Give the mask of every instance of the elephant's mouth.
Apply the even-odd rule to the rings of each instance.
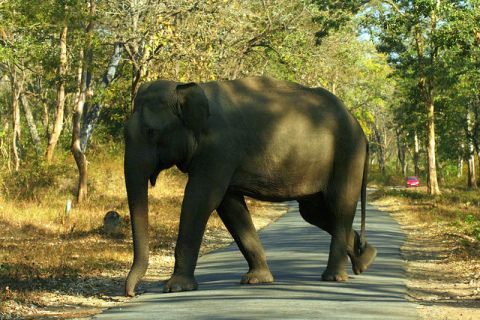
[[[176,164],[177,167],[181,172],[186,173],[187,173],[189,164],[190,164],[190,161],[182,161],[184,162],[180,162]]]
[[[157,178],[160,172],[173,166],[171,165],[167,165],[162,163],[158,163],[155,169],[151,175],[149,176],[149,180],[151,184],[151,186],[155,186]]]
[[[156,182],[156,180],[160,171],[156,171],[151,175],[150,175],[149,179],[151,186],[155,186]]]

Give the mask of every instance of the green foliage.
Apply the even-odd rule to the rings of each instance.
[[[57,191],[68,189],[73,186],[66,186],[62,184],[62,177],[69,177],[72,173],[72,168],[69,166],[63,163],[52,165],[47,165],[42,161],[32,162],[22,170],[19,171],[5,172],[1,174],[3,182],[0,185],[0,192],[7,200],[34,200],[38,201],[42,199],[46,192],[51,192],[54,188]]]
[[[357,13],[363,5],[369,2],[368,0],[350,0],[346,1],[330,0],[326,1],[314,0],[313,2],[318,6],[319,12],[317,16],[315,16],[313,20],[318,24],[319,30],[315,33],[320,42],[325,36],[326,36],[340,29],[352,19],[353,15]]]
[[[99,102],[103,107],[99,125],[93,136],[89,152],[109,141],[121,140],[123,123],[131,111],[132,96],[135,92],[135,83],[160,78],[184,81],[207,81],[215,79],[228,79],[261,74],[299,82],[309,86],[322,86],[338,95],[359,121],[371,141],[372,158],[383,152],[390,167],[395,166],[395,148],[396,134],[406,149],[407,158],[412,156],[413,138],[416,132],[424,146],[426,136],[424,94],[418,80],[420,76],[431,76],[436,87],[438,159],[445,179],[453,181],[458,157],[468,155],[462,144],[469,138],[465,131],[466,106],[472,105],[480,88],[479,47],[476,35],[479,18],[478,1],[455,2],[443,1],[436,13],[440,22],[434,31],[430,30],[434,1],[318,1],[256,0],[247,2],[238,0],[215,0],[195,2],[188,0],[151,1],[147,2],[96,1],[96,13],[91,17],[87,1],[74,0],[54,1],[10,0],[0,4],[1,31],[8,37],[0,45],[0,72],[3,76],[15,71],[24,78],[23,88],[29,99],[35,121],[45,145],[51,128],[56,97],[58,58],[58,39],[61,26],[67,25],[69,63],[66,78],[67,109],[64,130],[61,137],[61,153],[68,152],[71,132],[71,112],[76,100],[78,68],[81,62],[80,51],[90,42],[92,46],[92,96],[86,102],[91,105]],[[100,89],[101,78],[110,61],[112,44],[120,41],[125,44],[125,51],[117,72],[118,76],[107,89]],[[9,83],[4,81],[0,85],[0,113],[3,125],[12,121]],[[31,143],[28,130],[22,113],[22,162],[36,158],[29,154]],[[402,183],[395,171],[375,180],[391,184]],[[420,58],[415,46],[415,34],[418,29],[423,40],[424,57]],[[12,126],[0,132],[3,150],[7,152]],[[87,36],[85,29],[89,21],[95,22],[92,36]],[[380,132],[385,141],[376,141],[374,136]],[[428,60],[435,51],[434,65]],[[1,151],[0,158],[6,159],[6,152]]]
[[[465,133],[467,112],[477,112],[479,105],[478,101],[479,76],[478,67],[480,59],[479,51],[478,26],[480,14],[478,1],[434,1],[426,0],[413,2],[399,1],[373,1],[360,13],[365,30],[376,43],[378,50],[387,54],[389,62],[395,70],[396,86],[396,101],[393,111],[393,119],[401,135],[405,137],[406,144],[412,146],[414,133],[426,142],[427,134],[427,118],[426,107],[431,101],[435,106],[436,142],[439,162],[452,169],[458,159],[467,157],[467,145],[475,139]],[[473,125],[478,129],[478,119]]]
[[[394,188],[386,189],[388,188],[383,188],[378,191],[377,196],[397,196],[414,200],[430,200],[434,199],[439,204],[452,205],[461,208],[465,208],[473,210],[474,213],[470,212],[457,214],[457,217],[464,222],[468,224],[476,223],[480,218],[480,211],[476,211],[480,206],[480,200],[478,197],[478,192],[474,191],[467,191],[459,189],[447,189],[445,193],[441,196],[433,197],[423,192],[421,192],[415,189]]]
[[[384,186],[403,187],[405,184],[405,179],[398,170],[396,170],[391,166],[387,166],[385,173],[381,173],[376,166],[372,166],[369,168],[368,179],[368,183],[371,185],[380,186]]]
[[[470,224],[472,224],[476,222],[476,219],[474,215],[472,214],[468,214],[465,218],[465,223]]]
[[[480,242],[480,215],[468,214],[464,216],[464,222],[467,226],[469,234],[473,237],[478,241]]]
[[[327,13],[321,4],[302,1],[272,0],[266,1],[206,1],[195,5],[190,1],[170,1],[125,4],[115,1],[97,3],[93,38],[88,40],[93,45],[92,78],[93,97],[86,102],[90,104],[101,103],[104,107],[101,122],[103,126],[102,134],[121,136],[121,128],[131,109],[131,94],[135,92],[131,84],[137,80],[143,81],[157,78],[176,79],[182,81],[205,81],[215,79],[224,79],[263,74],[299,82],[312,86],[324,86],[338,94],[358,118],[367,132],[375,116],[372,110],[378,105],[385,105],[388,72],[384,58],[376,54],[372,45],[356,37],[356,26],[343,19],[319,47],[316,43],[315,33],[320,26],[311,19]],[[34,113],[41,131],[50,131],[43,124],[54,116],[53,108],[56,96],[58,57],[58,34],[62,23],[69,26],[68,41],[69,63],[66,83],[67,109],[73,107],[77,86],[77,69],[80,64],[79,51],[85,46],[87,39],[85,28],[90,19],[87,2],[78,0],[33,2],[18,0],[11,2],[0,11],[5,18],[8,33],[18,35],[12,47],[0,46],[0,50],[11,52],[23,46],[21,66],[26,70],[27,90],[30,95]],[[119,77],[105,91],[99,88],[100,77],[109,63],[111,43],[124,41],[126,50],[118,71]],[[346,13],[356,11],[359,7],[356,3],[334,3]],[[68,130],[61,134],[68,148]],[[46,105],[49,113],[40,109]],[[5,53],[5,60],[13,59]],[[70,120],[67,113],[67,129]]]
[[[455,235],[460,244],[468,251],[472,244],[478,245],[480,241],[480,202],[478,199],[478,192],[467,191],[456,189],[446,189],[442,196],[437,196],[433,197],[421,191],[405,189],[382,188],[376,191],[371,197],[375,199],[387,197],[391,197],[395,198],[400,202],[402,206],[406,204],[414,206],[415,210],[412,215],[418,215],[415,219],[431,224],[434,220],[438,225],[449,226],[449,235]]]

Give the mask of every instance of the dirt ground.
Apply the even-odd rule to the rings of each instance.
[[[406,242],[401,249],[403,256],[407,263],[407,283],[409,299],[419,304],[418,313],[420,319],[480,319],[480,255],[465,254],[465,246],[471,243],[476,243],[474,239],[459,235],[451,225],[434,221],[426,221],[418,218],[418,207],[396,198],[383,197],[374,202],[380,209],[389,212],[401,225],[407,236]],[[41,284],[33,303],[18,303],[16,299],[8,299],[9,291],[8,285],[4,290],[0,315],[0,319],[41,319],[52,318],[63,319],[72,318],[79,319],[86,318],[98,313],[103,309],[115,306],[128,300],[123,295],[124,279],[129,269],[123,268],[109,268],[108,271],[88,277],[83,276],[63,282]],[[151,252],[149,271],[136,291],[142,293],[166,279],[172,272],[174,260],[173,255],[174,244],[169,246],[161,246]],[[277,205],[273,211],[269,204],[248,200],[257,229],[261,229],[285,213],[286,209],[280,209]],[[223,228],[207,228],[201,250],[201,254],[230,244],[232,240],[228,232]],[[82,259],[81,254],[77,254],[73,259]],[[479,248],[476,244],[473,252]]]
[[[76,280],[70,279],[62,283],[54,283],[42,284],[43,291],[35,293],[35,303],[19,303],[14,299],[8,299],[9,290],[8,286],[4,289],[2,305],[0,309],[0,320],[21,319],[78,319],[87,318],[95,314],[100,313],[103,309],[112,307],[129,300],[123,296],[124,282],[128,269],[115,270],[109,269],[109,271],[88,278],[83,276]],[[146,275],[137,288],[137,292],[141,293],[167,279],[173,270],[174,260],[173,256],[174,244],[170,248],[154,250],[151,254],[149,268]],[[269,204],[251,200],[247,200],[256,229],[261,229],[278,218],[286,212],[286,206],[273,206]],[[212,227],[207,227],[201,247],[201,254],[229,245],[233,241],[230,235],[224,228]],[[81,259],[80,254],[76,259]]]
[[[456,319],[473,320],[480,319],[480,256],[472,257],[464,254],[464,249],[460,249],[459,242],[463,246],[471,242],[474,243],[475,239],[464,238],[455,232],[455,228],[445,223],[433,222],[421,222],[415,214],[417,208],[398,199],[384,198],[373,202],[382,210],[390,212],[394,219],[399,222],[407,237],[405,242],[401,249],[402,254],[407,264],[406,270],[407,274],[407,287],[409,298],[420,305],[418,309],[419,319],[426,319],[447,320]]]

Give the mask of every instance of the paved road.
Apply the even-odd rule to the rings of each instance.
[[[152,292],[140,296],[123,306],[108,310],[95,318],[100,319],[256,319],[416,319],[416,305],[407,301],[406,296],[404,266],[399,251],[404,236],[396,223],[387,214],[367,206],[367,240],[378,248],[379,253],[375,262],[366,273],[358,276],[352,275],[347,283],[336,283],[319,281],[327,261],[330,238],[325,232],[304,222],[298,212],[296,202],[290,203],[288,213],[276,222],[263,230],[261,236],[267,255],[270,267],[275,278],[275,283],[266,285],[239,285],[240,275],[247,270],[247,265],[234,243],[229,247],[201,257],[197,268],[196,275],[200,286],[198,291],[178,293],[163,294],[160,287]]]

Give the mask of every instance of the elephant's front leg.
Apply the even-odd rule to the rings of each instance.
[[[249,271],[241,277],[241,283],[246,284],[269,283],[273,282],[273,277],[268,267],[265,254],[257,232],[254,226],[243,196],[231,194],[227,193],[217,210],[220,217],[237,244],[248,263],[249,267]]]
[[[223,182],[214,182],[214,179],[197,176],[189,178],[186,189],[181,211],[179,231],[175,251],[175,265],[172,277],[166,281],[163,290],[165,292],[174,292],[196,290],[198,286],[194,276],[194,272],[197,261],[202,238],[204,233],[207,221],[213,210],[217,208],[223,197],[226,189],[227,183]]]

